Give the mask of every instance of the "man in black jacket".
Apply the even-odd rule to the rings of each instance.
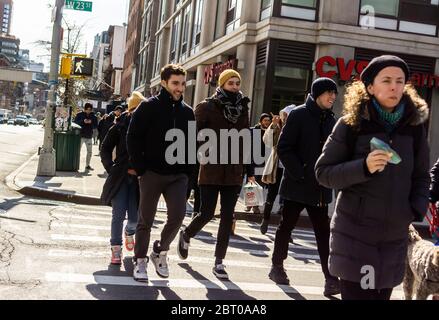
[[[81,147],[84,142],[87,150],[86,161],[86,165],[85,170],[94,170],[90,165],[92,155],[93,135],[93,129],[96,129],[98,124],[97,122],[97,118],[93,112],[93,107],[91,103],[86,103],[84,106],[84,111],[77,114],[75,118],[75,123],[81,126]]]
[[[187,160],[188,153],[187,146],[189,122],[195,120],[193,110],[183,102],[183,94],[186,84],[186,72],[182,67],[175,65],[166,65],[161,72],[161,80],[162,89],[159,94],[142,103],[134,113],[127,133],[127,145],[130,161],[139,178],[140,188],[139,221],[136,229],[135,244],[135,266],[133,274],[134,279],[138,281],[148,281],[147,270],[147,252],[150,238],[150,234],[160,197],[163,193],[167,207],[167,221],[162,231],[160,241],[155,241],[150,258],[154,265],[159,276],[165,278],[169,277],[169,273],[167,261],[167,252],[171,243],[176,236],[182,224],[186,211],[186,194],[188,183],[188,178],[192,173],[194,166],[189,164]],[[183,132],[186,140],[186,158],[184,164],[171,164],[167,150],[173,142],[165,140],[166,134],[173,129],[178,129]]]
[[[338,279],[331,276],[328,270],[329,242],[329,228],[328,205],[332,200],[332,191],[319,185],[315,177],[314,166],[322,151],[323,147],[335,124],[334,114],[331,110],[336,99],[337,87],[334,81],[328,78],[319,78],[312,83],[311,94],[307,99],[305,104],[294,109],[290,114],[281,134],[277,149],[280,160],[285,168],[284,173],[284,178],[281,185],[280,195],[284,200],[284,206],[282,212],[282,220],[276,232],[275,245],[272,260],[272,268],[269,275],[270,279],[279,284],[289,284],[289,280],[283,266],[283,261],[287,258],[290,235],[296,224],[302,210],[306,208],[314,229],[323,272],[326,280],[324,295],[333,295],[339,293]]]

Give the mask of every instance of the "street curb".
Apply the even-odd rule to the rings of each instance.
[[[31,187],[27,186],[23,187],[19,186],[16,182],[16,178],[33,159],[39,155],[36,153],[32,156],[24,163],[5,178],[5,184],[11,189],[24,195],[34,197],[57,201],[61,201],[71,203],[86,205],[102,205],[100,198],[96,197],[79,194],[73,194],[51,190],[49,190],[37,187]]]

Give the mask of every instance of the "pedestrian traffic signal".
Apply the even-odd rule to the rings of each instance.
[[[73,66],[73,72],[72,74],[76,76],[80,76],[91,77],[93,74],[93,64],[94,60],[89,58],[75,57],[73,61],[74,61]]]

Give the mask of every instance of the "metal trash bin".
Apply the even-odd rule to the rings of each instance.
[[[56,171],[78,171],[80,163],[81,135],[80,137],[81,126],[74,123],[71,124],[71,130],[62,132],[54,132],[54,148],[56,151]]]

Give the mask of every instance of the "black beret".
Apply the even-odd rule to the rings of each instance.
[[[361,80],[365,85],[366,87],[373,82],[378,73],[383,69],[387,67],[398,67],[402,69],[405,75],[405,81],[407,82],[409,79],[410,70],[406,62],[402,59],[396,56],[392,55],[382,55],[373,59],[363,71],[360,76]]]

